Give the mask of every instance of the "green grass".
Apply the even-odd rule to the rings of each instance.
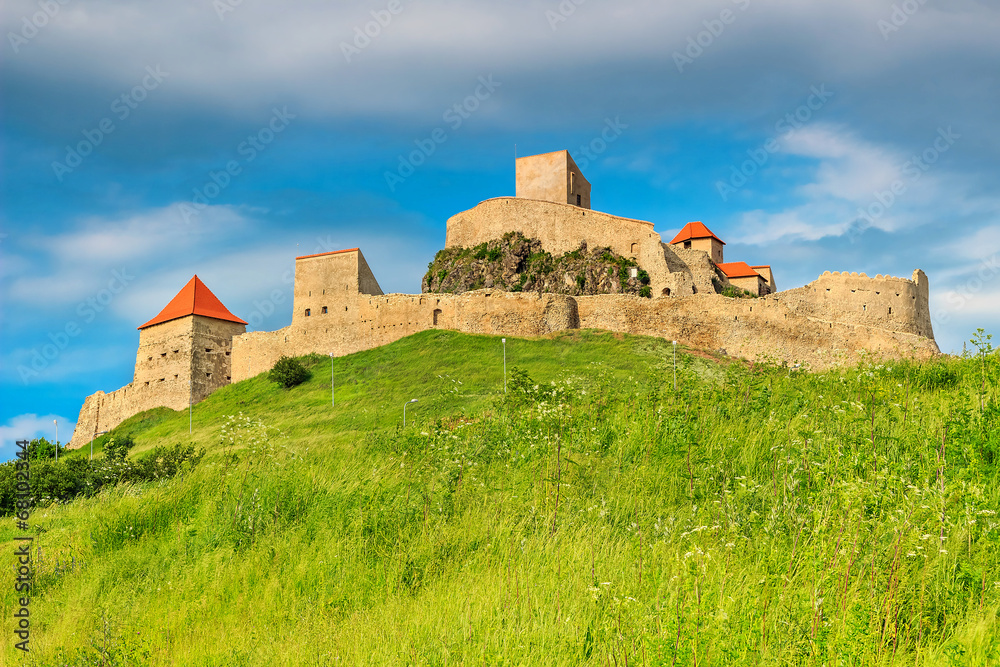
[[[667,341],[586,331],[537,340],[507,339],[508,393],[504,392],[500,339],[431,330],[378,349],[333,360],[338,405],[330,408],[330,359],[306,358],[314,376],[304,384],[284,391],[261,376],[224,388],[193,408],[193,441],[210,451],[199,467],[179,479],[103,491],[94,498],[34,510],[37,580],[32,602],[32,659],[17,655],[11,638],[0,644],[0,663],[47,665],[459,665],[729,665],[733,664],[986,665],[1000,661],[1000,492],[996,467],[1000,449],[1000,367],[996,355],[923,364],[896,364],[809,374],[680,351],[676,393]],[[188,414],[159,409],[121,425],[138,443],[133,454],[188,439]],[[16,600],[9,581],[0,597],[3,617],[11,620]],[[2,548],[12,555],[15,529],[9,518],[0,530]],[[402,404],[412,398],[407,426],[401,428]]]

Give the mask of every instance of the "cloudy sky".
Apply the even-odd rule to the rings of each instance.
[[[701,220],[727,242],[727,259],[774,265],[779,290],[804,285],[826,269],[908,276],[918,267],[929,274],[935,335],[944,352],[957,352],[978,326],[1000,335],[1000,39],[999,0],[701,0],[507,0],[392,0],[348,3],[296,0],[6,0],[2,6],[2,208],[0,212],[1,459],[10,458],[15,437],[55,436],[67,441],[84,397],[98,389],[112,391],[131,381],[138,331],[196,272],[233,312],[269,331],[291,322],[289,272],[295,255],[360,245],[385,292],[417,292],[428,261],[444,243],[446,218],[489,197],[514,194],[513,157],[568,148],[593,184],[593,208],[654,223],[667,241],[686,221]],[[268,301],[274,289],[289,296],[275,306]]]

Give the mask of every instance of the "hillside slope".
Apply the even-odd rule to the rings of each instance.
[[[503,346],[497,338],[430,330],[382,348],[332,360],[337,406],[330,406],[331,360],[312,359],[312,380],[288,391],[260,376],[222,389],[193,408],[191,439],[209,453],[193,472],[167,481],[103,491],[94,498],[34,510],[38,571],[32,604],[33,660],[25,663],[9,641],[0,644],[0,663],[41,665],[423,665],[792,664],[987,665],[1000,654],[1000,489],[996,466],[1000,447],[1000,364],[995,354],[970,359],[869,367],[809,375],[679,351],[675,392],[671,348],[664,340],[583,331],[537,340],[506,339],[508,392],[503,391]],[[188,439],[188,414],[163,411],[124,423],[143,450]],[[16,601],[11,581],[0,596],[1,614],[10,620]],[[14,525],[5,520],[0,541],[13,554]]]

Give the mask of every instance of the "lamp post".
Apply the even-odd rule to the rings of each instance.
[[[675,339],[673,342],[673,386],[675,393],[677,389],[676,370],[676,350],[677,342]]]
[[[55,456],[56,462],[58,462],[59,438],[58,437],[58,424],[56,419],[54,419],[53,422],[55,426],[56,439],[56,443]]]
[[[506,339],[502,337],[503,351],[503,360],[504,382],[504,389],[505,393],[507,392],[506,373],[506,356],[505,347]]]
[[[414,398],[404,404],[403,409],[403,425],[405,429],[406,419],[406,409],[407,405],[418,402],[418,401],[419,400]]]
[[[335,407],[335,387],[334,374],[333,361],[334,357],[333,353],[330,353],[331,365],[331,407]]]

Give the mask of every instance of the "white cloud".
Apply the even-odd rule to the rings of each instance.
[[[51,442],[56,441],[56,426],[52,420],[58,420],[58,437],[60,442],[64,444],[70,440],[75,426],[75,422],[60,416],[51,414],[40,416],[36,414],[22,414],[9,419],[4,425],[0,425],[0,461],[6,461],[11,459],[16,455],[17,449],[16,440],[30,440],[43,437]]]
[[[191,254],[192,249],[226,236],[235,237],[249,222],[235,207],[211,205],[202,211],[194,223],[186,225],[176,206],[166,206],[117,219],[89,218],[80,221],[75,228],[65,233],[19,239],[23,255],[14,257],[18,265],[36,267],[33,272],[22,272],[12,280],[6,290],[5,301],[45,308],[58,308],[100,297],[107,299],[109,289],[113,298],[110,305],[117,311],[120,307],[119,292],[128,294],[136,276],[164,264],[174,265],[177,258]],[[29,253],[35,254],[34,258],[25,257]]]
[[[963,188],[964,179],[930,164],[925,171],[915,168],[908,153],[863,139],[845,129],[824,124],[815,124],[789,134],[782,144],[781,154],[815,159],[811,181],[796,187],[793,191],[803,202],[778,211],[756,210],[743,214],[734,240],[752,244],[770,243],[783,238],[813,241],[826,237],[861,234],[870,227],[890,232],[941,221],[939,216],[952,214],[957,201],[968,201]],[[926,146],[931,147],[938,136],[936,128],[927,134]]]

